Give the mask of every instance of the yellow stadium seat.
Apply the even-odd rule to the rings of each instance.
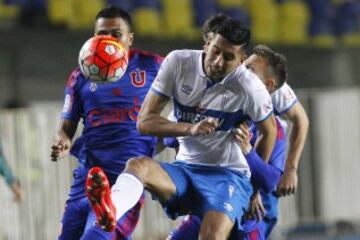
[[[278,5],[271,0],[257,0],[255,1],[250,1],[248,4],[248,9],[250,13],[251,19],[251,24],[252,38],[255,42],[264,43],[277,43],[279,39],[279,14]]]
[[[3,18],[13,18],[17,16],[18,16],[19,12],[19,7],[15,5],[9,6],[2,3],[0,3],[0,17]]]
[[[340,37],[340,40],[341,44],[347,47],[359,47],[360,45],[360,33],[348,33],[350,34],[345,34]]]
[[[279,9],[280,14],[279,29],[280,27],[279,41],[284,44],[291,45],[302,45],[306,43],[308,39],[308,35],[309,13],[306,4],[301,1],[295,0],[293,1],[288,1],[280,5]]]
[[[136,33],[140,35],[141,36],[158,36],[161,32],[161,20],[160,13],[157,11],[153,9],[149,8],[139,8],[134,11],[132,15],[133,19],[133,23]]]
[[[217,0],[218,5],[224,8],[238,7],[242,7],[246,4],[246,0]]]
[[[327,34],[322,34],[324,35],[319,35],[312,37],[311,41],[311,45],[315,47],[322,48],[334,48],[336,44],[336,40],[334,36]]]
[[[71,8],[72,0],[48,0],[48,17],[50,22],[54,24],[66,24],[68,21],[68,19],[71,15]]]
[[[105,0],[75,0],[77,1],[72,1],[71,10],[71,15],[68,20],[69,27],[72,29],[87,29],[92,28],[94,23],[96,14],[105,6]]]
[[[194,16],[193,11],[192,4],[191,0],[162,0],[163,5],[163,22],[165,23],[165,27],[166,35],[170,37],[178,37],[191,38],[189,39],[195,38],[199,38],[200,34],[194,27]]]

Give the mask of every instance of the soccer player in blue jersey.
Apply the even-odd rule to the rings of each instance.
[[[126,169],[118,178],[112,188],[111,197],[116,209],[116,219],[120,217],[137,202],[144,188],[157,197],[170,217],[175,218],[190,212],[203,220],[199,234],[199,239],[227,239],[233,226],[241,228],[240,222],[252,191],[249,167],[244,156],[231,131],[234,126],[245,118],[249,118],[255,122],[262,135],[258,145],[259,151],[263,158],[268,159],[272,151],[276,137],[276,124],[272,111],[271,98],[261,80],[241,63],[245,56],[245,46],[249,43],[250,31],[236,20],[228,19],[221,24],[206,50],[179,50],[171,52],[165,59],[142,107],[139,118],[138,127],[142,133],[159,136],[178,136],[180,145],[176,161],[172,163],[158,163],[147,157],[133,158],[127,162]],[[160,116],[161,111],[170,99],[174,100],[176,123]],[[101,185],[102,181],[97,183],[99,190],[105,190]]]
[[[103,169],[111,185],[115,182],[116,178],[123,170],[128,159],[137,156],[152,156],[156,141],[156,137],[141,135],[136,128],[137,120],[141,105],[159,69],[162,60],[160,56],[134,49],[129,50],[132,44],[134,36],[131,27],[131,19],[128,13],[119,8],[113,7],[107,7],[98,13],[95,24],[95,35],[110,35],[121,40],[128,51],[129,61],[126,73],[117,82],[105,84],[98,84],[87,80],[78,67],[73,71],[67,83],[65,91],[65,102],[60,125],[55,142],[52,146],[51,158],[54,162],[71,152],[79,161],[79,165],[74,171],[74,178],[66,205],[62,221],[62,228],[59,238],[64,240],[77,239],[124,239],[131,234],[139,217],[139,213],[145,197],[142,195],[132,209],[127,212],[116,224],[108,225],[104,227],[107,231],[116,229],[112,232],[107,232],[95,223],[96,217],[86,196],[85,189],[86,177],[90,168],[97,166]],[[82,135],[72,144],[74,134],[81,119],[84,125]]]
[[[258,137],[258,133],[252,123],[249,128],[242,123],[240,133],[234,132],[239,140],[241,140],[240,145],[244,153],[249,164],[252,175],[252,182],[256,189],[259,189],[261,197],[256,195],[252,197],[249,210],[250,216],[255,216],[256,219],[244,219],[243,223],[243,232],[234,231],[230,239],[237,240],[244,239],[264,239],[269,235],[277,220],[278,199],[275,195],[275,189],[281,174],[283,172],[286,154],[286,139],[283,128],[277,119],[277,137],[273,151],[269,160],[268,164],[257,155],[253,148]],[[259,45],[254,48],[251,56],[244,63],[246,67],[259,76],[267,87],[269,93],[272,93],[281,87],[285,82],[287,75],[286,61],[284,57],[265,46]],[[201,222],[196,216],[189,216],[184,219],[178,228],[169,235],[168,240],[177,240],[182,239],[195,240],[199,231]],[[251,145],[249,140],[245,137],[249,136],[249,132],[252,132]]]

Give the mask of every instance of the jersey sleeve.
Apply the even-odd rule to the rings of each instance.
[[[177,56],[176,51],[173,51],[166,56],[161,65],[158,73],[151,87],[151,90],[157,94],[170,98],[173,96],[174,88],[177,74],[178,70],[178,64],[179,64]]]
[[[78,84],[77,84],[79,73],[80,70],[76,69],[78,70],[73,71],[68,80],[66,85],[64,103],[62,113],[62,118],[65,119],[75,121],[79,121],[81,116],[81,101],[79,93],[77,88]]]
[[[274,108],[276,114],[279,115],[286,113],[298,100],[296,95],[291,87],[286,83],[284,83],[283,86],[276,91],[271,95]]]
[[[256,79],[251,79],[252,83],[248,88],[249,96],[248,94],[249,100],[248,105],[245,109],[247,115],[250,116],[251,120],[255,122],[261,122],[267,119],[273,112],[273,106],[271,100],[271,98],[265,86],[258,78],[253,75]]]

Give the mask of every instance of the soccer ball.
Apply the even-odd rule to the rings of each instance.
[[[100,35],[91,38],[85,42],[81,49],[79,53],[78,61],[81,71],[87,79],[99,83],[114,82],[120,79],[124,74],[126,70],[128,63],[128,55],[126,50],[121,41],[113,37],[106,35]]]

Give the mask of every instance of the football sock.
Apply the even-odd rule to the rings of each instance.
[[[116,209],[116,220],[118,220],[129,210],[137,203],[142,195],[144,187],[141,182],[137,177],[132,174],[128,173],[123,173],[118,176],[115,184],[111,187],[111,198],[114,205]]]

